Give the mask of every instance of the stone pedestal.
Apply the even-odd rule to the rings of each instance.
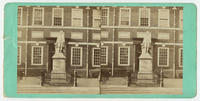
[[[65,83],[69,80],[66,79],[69,74],[66,73],[66,67],[65,63],[67,63],[65,61],[66,57],[62,54],[64,53],[55,53],[53,57],[52,56],[53,62],[53,69],[51,73],[51,82],[54,83]]]
[[[139,71],[137,77],[137,84],[146,84],[153,83],[153,79],[152,66],[152,58],[149,53],[142,53],[140,57],[139,58]]]

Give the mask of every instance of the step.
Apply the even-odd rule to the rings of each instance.
[[[77,78],[77,86],[80,87],[99,87],[99,79],[97,78]]]
[[[102,81],[102,85],[106,85],[119,86],[127,86],[128,80],[127,82],[127,77],[109,77],[109,79],[103,82]]]
[[[56,86],[69,87],[73,86],[73,82],[68,82],[65,80],[53,80],[51,81],[45,82],[43,86]]]

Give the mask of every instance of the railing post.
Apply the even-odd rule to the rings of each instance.
[[[43,86],[45,81],[45,72],[43,70],[41,73],[41,86]]]
[[[129,72],[127,72],[127,79],[128,83],[127,81],[127,86],[129,86],[131,81],[131,73]]]
[[[23,80],[24,74],[23,70],[22,72],[21,70],[19,76],[20,74],[20,80]]]
[[[160,78],[160,87],[164,87],[163,78],[163,67],[161,67]]]
[[[75,68],[74,73],[74,87],[77,87],[77,72]]]
[[[101,94],[101,71],[100,69],[99,78],[99,94]]]

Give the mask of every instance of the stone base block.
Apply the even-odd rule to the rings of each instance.
[[[71,75],[70,75],[66,73],[51,73],[51,79],[50,84],[53,85],[63,85],[64,86],[66,84],[71,83]]]
[[[151,86],[156,83],[154,82],[153,77],[153,73],[138,73],[137,80],[136,84],[139,85],[148,86],[152,85]]]
[[[153,79],[153,73],[149,72],[145,73],[144,71],[143,73],[139,72],[137,78],[138,79]]]

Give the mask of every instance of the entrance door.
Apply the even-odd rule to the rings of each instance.
[[[48,54],[49,52],[48,57],[48,72],[51,72],[53,68],[52,65],[53,67],[53,59],[52,58],[55,53],[55,48],[54,43],[49,43]]]
[[[139,57],[141,54],[141,45],[140,44],[136,44],[135,47],[135,72],[136,74],[139,70]]]

